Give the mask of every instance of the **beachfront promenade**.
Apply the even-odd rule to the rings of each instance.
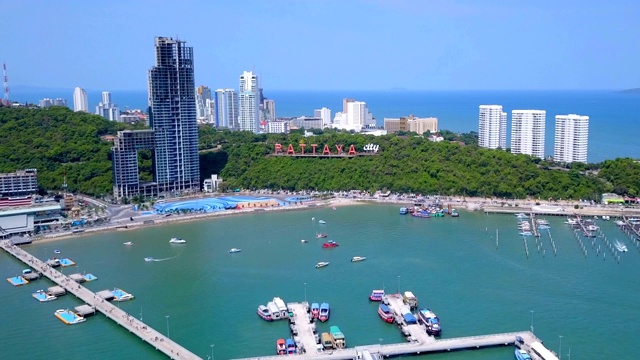
[[[88,289],[72,280],[67,276],[52,268],[44,262],[10,242],[7,240],[0,242],[0,247],[36,271],[41,273],[55,283],[104,315],[140,338],[172,359],[202,359],[159,332],[105,300]]]

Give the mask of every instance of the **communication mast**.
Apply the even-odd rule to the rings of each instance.
[[[9,97],[10,93],[7,72],[6,62],[4,63],[3,64],[3,83],[4,93],[3,102],[6,106],[10,106],[10,102]]]

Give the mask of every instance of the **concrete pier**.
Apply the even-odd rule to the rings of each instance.
[[[94,293],[32,255],[9,241],[5,240],[0,242],[0,246],[2,249],[27,265],[40,272],[67,292],[72,294],[107,317],[137,336],[172,359],[202,359],[159,332],[132,316],[126,313]]]

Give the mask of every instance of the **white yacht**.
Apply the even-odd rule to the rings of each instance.
[[[351,262],[358,262],[366,260],[366,257],[354,256],[353,258],[352,256]]]
[[[168,241],[171,243],[176,244],[182,244],[186,243],[186,240],[179,238],[172,238]]]
[[[318,262],[315,266],[316,268],[320,268],[325,267],[329,265],[329,262]]]
[[[242,249],[237,248],[233,248],[229,250],[229,253],[237,253],[242,251]]]

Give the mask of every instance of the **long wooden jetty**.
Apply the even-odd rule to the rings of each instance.
[[[110,303],[99,296],[48,265],[44,262],[7,240],[0,242],[0,247],[10,254],[30,267],[41,273],[52,281],[90,306],[143,340],[172,359],[202,359],[188,350],[164,335]]]

